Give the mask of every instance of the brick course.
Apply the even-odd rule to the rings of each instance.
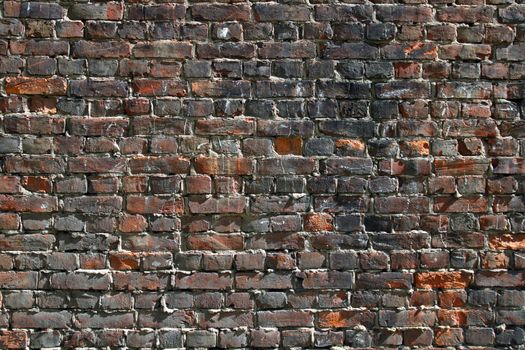
[[[389,4],[378,1],[315,0],[249,1],[28,1],[2,0],[0,10],[0,348],[332,348],[435,348],[518,349],[525,343],[525,252],[524,151],[525,5],[513,0],[414,0]]]

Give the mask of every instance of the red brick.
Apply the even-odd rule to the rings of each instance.
[[[429,289],[436,288],[465,288],[469,286],[473,278],[472,274],[464,272],[456,271],[451,272],[419,272],[415,274],[415,281],[416,287],[421,288]]]
[[[126,215],[119,218],[119,231],[126,233],[138,232],[142,232],[146,230],[147,226],[148,226],[147,221],[143,216],[139,215]]]
[[[300,155],[302,154],[303,140],[299,137],[277,137],[274,142],[275,144],[274,148],[277,153],[283,155],[291,154]]]
[[[135,79],[132,84],[133,90],[137,95],[142,96],[152,97],[161,96],[166,96],[183,97],[187,96],[188,92],[187,84],[185,82],[176,80],[163,80],[141,79]]]
[[[226,290],[231,289],[233,284],[233,280],[232,276],[228,274],[218,273],[196,272],[192,274],[188,274],[177,273],[175,281],[175,288],[180,289],[203,289],[222,290]]]
[[[194,94],[199,97],[216,97],[225,96],[233,98],[241,98],[248,97],[250,90],[250,83],[247,81],[237,80],[233,81],[225,80],[220,81],[197,81],[191,82],[191,89]]]
[[[127,209],[130,213],[145,214],[182,214],[184,211],[184,207],[182,198],[164,198],[152,196],[128,196],[127,201]]]
[[[17,230],[20,226],[20,219],[18,215],[14,213],[0,213],[0,229],[3,230]]]
[[[438,175],[452,176],[469,175],[481,175],[485,174],[489,166],[488,162],[485,160],[469,159],[447,160],[440,159],[438,160],[434,160],[434,166]]]
[[[0,209],[3,211],[28,212],[39,213],[54,212],[58,210],[58,201],[56,197],[50,196],[20,196],[4,195],[0,195]]]
[[[480,6],[458,6],[453,8],[450,7],[438,10],[437,13],[437,18],[439,21],[450,22],[469,23],[490,22],[494,15],[494,9],[490,7]]]
[[[253,163],[252,159],[246,158],[229,158],[225,157],[217,158],[203,157],[199,157],[195,159],[194,164],[195,168],[198,173],[214,175],[246,175],[252,173]]]
[[[468,212],[480,213],[481,212],[486,212],[488,208],[488,202],[487,198],[479,197],[463,197],[459,198],[449,197],[436,197],[434,200],[434,210],[437,212],[455,213]]]
[[[489,248],[496,250],[521,250],[525,249],[525,234],[514,233],[516,234],[492,235],[491,235],[489,239]]]
[[[455,346],[460,344],[464,342],[463,334],[463,330],[460,328],[438,328],[435,332],[435,336],[434,341],[437,346]]]
[[[218,250],[242,250],[244,246],[244,241],[242,236],[238,235],[224,235],[214,234],[212,235],[193,235],[187,238],[187,242],[188,248],[194,250],[198,250],[202,251],[211,250],[215,251]]]
[[[331,231],[334,229],[332,216],[328,214],[310,214],[305,216],[305,222],[304,226],[306,231],[316,232],[327,231]]]
[[[326,311],[318,314],[318,326],[322,328],[341,328],[354,327],[360,325],[367,327],[371,327],[375,322],[375,314],[370,311]]]
[[[55,77],[57,78],[20,77],[8,77],[5,79],[6,83],[6,92],[9,94],[34,95],[66,95],[67,85],[67,81],[63,78]]]
[[[90,41],[80,40],[74,43],[72,51],[72,56],[75,57],[100,58],[118,58],[129,57],[131,52],[131,46],[128,42],[122,41],[108,41],[98,42]]]
[[[25,176],[22,180],[22,185],[28,190],[32,192],[49,193],[51,192],[52,187],[52,183],[49,178],[40,176]]]
[[[120,252],[118,253],[111,253],[109,256],[109,262],[111,267],[117,270],[138,270],[140,266],[140,256],[135,253]]]
[[[20,187],[20,178],[15,176],[0,176],[0,193],[13,194],[20,193],[21,188]]]

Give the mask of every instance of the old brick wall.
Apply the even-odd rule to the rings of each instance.
[[[148,0],[108,1],[7,1],[0,3],[0,348],[83,347],[323,348],[340,345],[351,347],[448,347],[517,348],[525,341],[525,232],[523,84],[525,77],[525,5],[508,0],[422,0],[390,1],[346,0],[220,1],[216,2]]]

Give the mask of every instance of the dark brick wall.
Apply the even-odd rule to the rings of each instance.
[[[82,347],[105,348],[219,348],[436,347],[522,348],[525,338],[525,239],[523,83],[525,79],[525,5],[508,0],[408,0],[397,3],[379,0],[185,1],[8,1],[0,3],[0,348]]]

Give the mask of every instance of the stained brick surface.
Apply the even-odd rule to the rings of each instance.
[[[198,0],[70,1],[24,1],[0,0],[0,349],[35,348],[331,348],[431,348],[520,349],[525,342],[525,158],[524,145],[525,5],[513,0],[418,0],[390,2],[361,0],[203,1]]]

